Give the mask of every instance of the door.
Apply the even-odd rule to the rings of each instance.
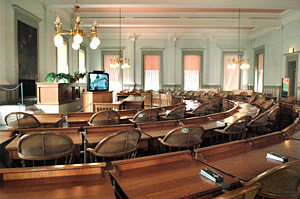
[[[296,61],[289,61],[288,60],[287,65],[288,68],[287,77],[290,78],[290,96],[295,96],[296,79]]]

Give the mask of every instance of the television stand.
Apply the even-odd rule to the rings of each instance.
[[[113,91],[92,91],[88,92],[83,92],[83,102],[84,112],[93,112],[93,107],[92,103],[112,103],[113,101]],[[88,105],[91,104],[90,106]]]

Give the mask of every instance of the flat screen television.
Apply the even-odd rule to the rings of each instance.
[[[88,73],[88,91],[105,91],[109,90],[109,75],[108,73],[104,73],[101,71],[93,71]]]

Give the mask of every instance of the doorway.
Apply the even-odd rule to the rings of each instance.
[[[298,52],[293,53],[285,54],[286,58],[286,65],[285,69],[286,69],[285,77],[291,78],[290,79],[289,96],[295,96],[296,99],[297,97],[297,74],[298,56]]]
[[[290,78],[290,90],[289,88],[290,93],[289,95],[291,96],[295,96],[296,92],[295,94],[296,80],[296,61],[288,61],[287,64],[287,77]]]

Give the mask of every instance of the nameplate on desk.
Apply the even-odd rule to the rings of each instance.
[[[208,168],[204,168],[206,169],[201,169],[200,174],[201,175],[209,179],[214,182],[221,182],[225,179],[222,178],[224,177],[214,171]]]
[[[216,124],[218,126],[226,126],[228,124],[222,121],[217,121]]]
[[[268,152],[266,157],[268,158],[282,162],[288,162],[288,157],[272,152]]]

